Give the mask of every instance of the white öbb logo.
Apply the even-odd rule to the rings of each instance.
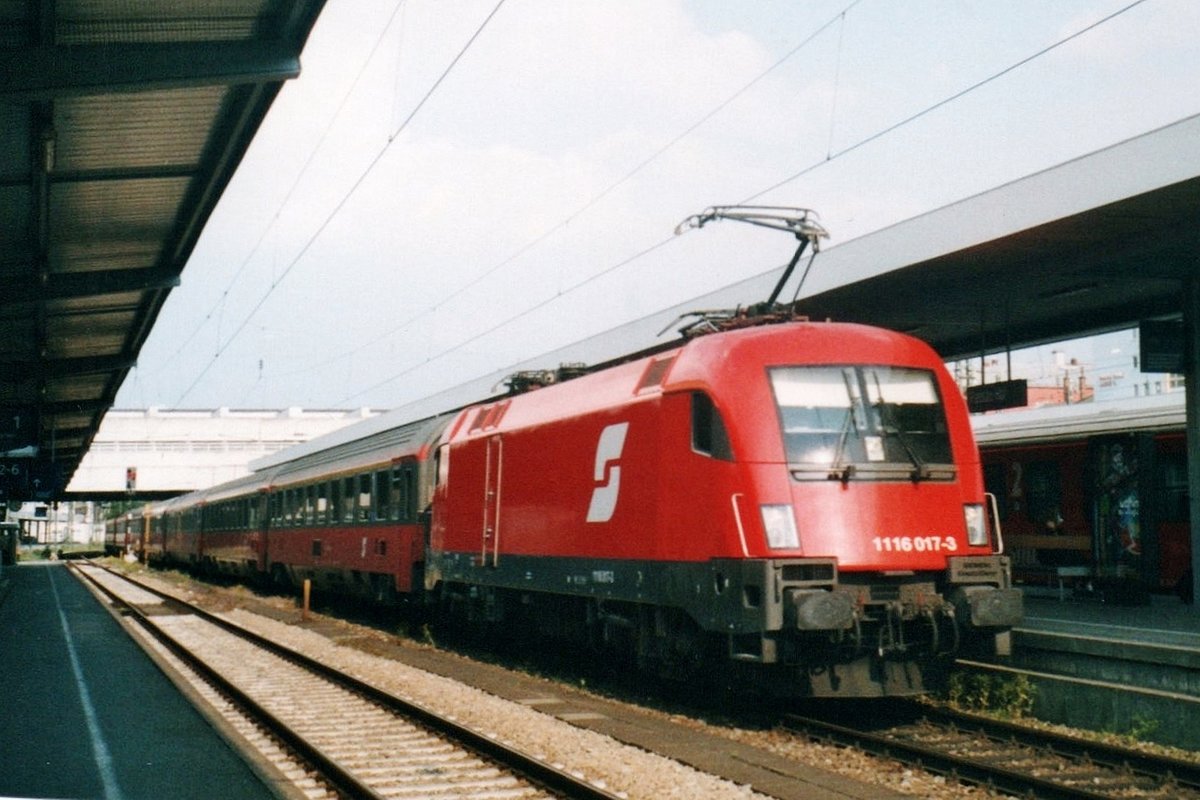
[[[610,462],[615,462],[620,459],[629,425],[627,421],[606,426],[600,435],[595,455],[594,476],[595,481],[602,484],[594,489],[586,518],[586,522],[608,522],[614,514],[620,487],[620,466],[614,463],[610,466]]]

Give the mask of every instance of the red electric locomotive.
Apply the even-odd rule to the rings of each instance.
[[[779,675],[789,693],[865,696],[923,691],[922,665],[954,649],[964,635],[977,638],[1006,629],[1021,618],[1021,594],[1010,587],[1008,562],[989,530],[978,455],[961,395],[932,348],[906,336],[858,325],[790,323],[704,335],[678,348],[520,396],[464,409],[449,426],[440,446],[426,585],[440,590],[444,601],[499,624],[511,625],[510,617],[549,632],[581,632],[591,640],[629,650],[643,665],[678,677],[718,659],[757,665]]]

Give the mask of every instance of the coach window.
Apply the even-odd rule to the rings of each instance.
[[[1036,527],[1035,533],[1051,534],[1062,533],[1063,519],[1061,512],[1062,492],[1061,476],[1058,462],[1051,461],[1039,461],[1026,464],[1024,469],[1027,498],[1027,512],[1030,520]]]
[[[305,524],[310,526],[316,524],[317,520],[317,497],[318,491],[317,486],[314,484],[304,488],[304,516]]]
[[[336,491],[339,481],[326,481],[318,484],[318,524],[331,524],[336,521]]]
[[[383,521],[388,519],[390,514],[391,496],[391,489],[387,470],[380,470],[375,475],[375,519],[378,521]]]
[[[1160,481],[1162,489],[1161,522],[1187,524],[1190,519],[1190,507],[1188,493],[1188,483],[1186,453],[1165,452],[1159,454]]]
[[[323,482],[320,486],[323,492],[325,500],[323,522],[325,525],[337,523],[339,507],[338,506],[340,481],[334,480]]]
[[[694,392],[691,397],[692,437],[692,448],[697,452],[720,460],[732,461],[733,457],[723,419],[708,395],[701,392]]]
[[[402,519],[407,519],[406,509],[407,499],[402,474],[402,468],[398,466],[392,468],[391,475],[392,490],[391,494],[392,498],[391,519],[394,521]]]
[[[411,465],[405,469],[405,482],[408,499],[408,503],[407,507],[409,516],[413,521],[417,521],[420,500],[417,485],[417,469],[415,465]]]
[[[355,514],[354,510],[357,496],[356,485],[356,477],[352,476],[343,479],[342,484],[342,496],[341,521],[345,523],[353,522],[355,518]]]
[[[359,475],[357,479],[358,483],[358,499],[356,515],[359,522],[369,521],[373,502],[373,496],[372,485],[373,477],[372,473],[365,473]]]

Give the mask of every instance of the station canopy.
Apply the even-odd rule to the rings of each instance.
[[[929,342],[948,360],[1131,327],[1145,320],[1181,317],[1185,285],[1200,273],[1200,118],[1194,116],[829,249],[819,257],[804,291],[802,309],[814,318],[865,322],[903,331]]]
[[[132,3],[122,0],[0,0],[0,476],[0,499],[52,499],[68,483],[180,275],[207,220],[283,82],[300,74],[299,55],[325,0],[166,0]]]

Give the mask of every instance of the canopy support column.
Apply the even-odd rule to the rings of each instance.
[[[1191,565],[1192,598],[1200,597],[1200,385],[1198,381],[1200,358],[1200,278],[1193,277],[1187,281],[1184,296],[1184,311],[1186,344],[1185,371],[1186,423],[1190,519]]]

